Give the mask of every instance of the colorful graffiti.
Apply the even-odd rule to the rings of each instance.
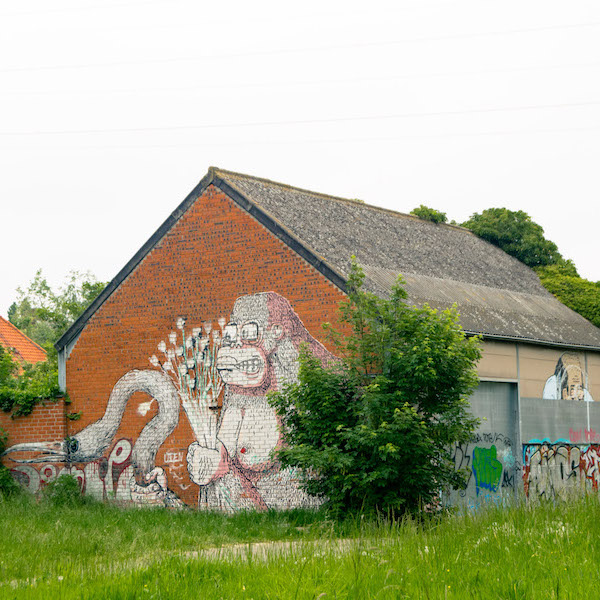
[[[112,390],[103,417],[65,440],[52,442],[37,442],[16,444],[7,449],[5,454],[14,462],[21,465],[29,463],[43,463],[41,474],[59,463],[67,465],[68,472],[72,472],[75,464],[86,464],[83,468],[74,469],[85,474],[85,493],[101,498],[115,491],[105,473],[112,473],[112,467],[127,461],[131,466],[131,474],[127,480],[133,502],[156,504],[159,498],[166,505],[176,505],[178,501],[173,493],[167,489],[165,472],[154,464],[156,455],[160,447],[177,426],[179,419],[179,394],[168,377],[163,373],[150,370],[133,370],[121,377]],[[108,459],[108,470],[103,474],[104,455],[112,443],[120,424],[129,398],[137,391],[145,392],[158,403],[158,412],[145,426],[133,445],[125,439],[115,445]],[[21,472],[32,478],[27,487],[35,487],[35,477],[29,468],[25,474],[23,467],[13,467],[13,473]],[[19,453],[22,458],[13,458]]]
[[[566,352],[561,355],[556,365],[554,374],[548,378],[545,384],[542,396],[545,399],[557,399],[577,401],[594,401],[587,388],[587,379],[585,370],[582,366],[580,354],[570,352]]]
[[[473,450],[473,456],[472,469],[475,477],[476,493],[479,494],[480,489],[486,489],[493,492],[497,491],[501,480],[503,469],[503,465],[496,457],[497,453],[496,446],[493,445],[489,448],[482,448],[476,446]]]
[[[131,440],[121,439],[113,447],[108,456],[88,463],[82,468],[72,465],[67,465],[60,468],[53,464],[43,464],[40,468],[27,464],[18,464],[10,470],[16,480],[32,493],[36,493],[45,485],[55,480],[63,474],[69,474],[77,478],[82,492],[99,500],[118,500],[142,505],[158,505],[176,507],[182,505],[179,499],[167,488],[165,471],[160,467],[155,467],[143,477],[143,485],[137,484]]]
[[[513,452],[513,444],[510,438],[499,432],[479,432],[474,435],[472,441],[468,444],[459,444],[454,447],[453,458],[456,469],[468,470],[468,479],[466,489],[459,492],[459,496],[473,502],[499,499],[502,491],[514,490],[515,481],[516,461]]]
[[[129,371],[114,385],[103,417],[66,440],[17,444],[5,452],[16,465],[12,471],[31,491],[37,491],[41,484],[65,472],[77,475],[85,493],[101,498],[115,498],[143,504],[181,505],[178,496],[170,489],[165,468],[156,465],[157,452],[178,425],[182,406],[196,438],[186,450],[165,450],[164,461],[175,486],[185,490],[190,487],[184,472],[199,488],[199,507],[230,511],[248,508],[288,508],[313,505],[316,501],[299,490],[299,474],[289,468],[284,470],[272,459],[272,452],[282,443],[277,416],[266,399],[269,392],[297,379],[299,346],[306,343],[319,359],[326,362],[335,358],[307,330],[287,300],[274,291],[240,297],[235,303],[230,319],[218,319],[218,328],[208,321],[186,333],[186,320],[177,319],[177,329],[157,345],[160,356],[150,356],[151,369]],[[111,450],[108,459],[104,457],[117,432],[129,399],[137,391],[145,392],[151,399],[138,405],[137,412],[144,417],[157,402],[157,414],[145,425],[136,441],[120,440]],[[60,463],[68,465],[59,471],[55,465]],[[32,465],[42,463],[40,470]]]
[[[547,443],[524,444],[523,449],[523,478],[525,493],[530,498],[565,498],[574,491],[598,491],[600,459],[600,445],[579,446],[561,442],[553,444]]]

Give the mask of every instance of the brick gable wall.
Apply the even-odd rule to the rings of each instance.
[[[73,473],[79,476],[87,494],[144,502],[174,505],[183,502],[193,506],[199,503],[222,509],[280,507],[302,503],[293,474],[282,475],[268,459],[268,453],[279,440],[273,429],[277,424],[263,396],[277,385],[277,377],[294,376],[291,361],[300,341],[310,341],[325,361],[328,353],[317,341],[322,335],[321,324],[332,319],[344,294],[219,190],[210,186],[92,317],[81,334],[67,362],[67,391],[73,403],[69,410],[83,413],[80,420],[68,423],[68,436],[81,438],[79,449],[75,449]],[[178,378],[150,361],[165,362],[165,354],[158,349],[160,341],[175,351],[184,332],[177,328],[177,319],[184,318],[188,340],[195,329],[207,324],[223,338],[224,323],[231,321],[234,304],[240,312],[256,310],[257,320],[266,319],[259,344],[271,372],[262,387],[230,377],[219,397],[222,424],[219,437],[228,441],[207,444],[189,423],[194,420],[181,401],[177,407]],[[91,434],[100,435],[90,425],[110,415],[117,430],[104,435],[102,456],[85,455],[84,448]],[[252,348],[247,343],[239,361],[247,366],[250,380],[261,360],[251,357]],[[140,390],[127,397],[132,384],[150,390],[161,388],[162,405]],[[153,429],[154,450],[144,453],[141,440]],[[175,346],[168,339],[172,331],[178,337]],[[107,411],[111,391],[116,400]],[[197,345],[206,333],[206,326],[197,337]],[[215,351],[226,342],[211,343]],[[273,318],[286,326],[272,326]],[[122,416],[115,407],[124,405]],[[170,361],[175,367],[181,356]],[[228,337],[231,350],[236,345]],[[219,411],[209,411],[213,419]]]

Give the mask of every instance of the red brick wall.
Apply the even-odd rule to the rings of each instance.
[[[245,295],[274,291],[286,298],[311,335],[321,339],[321,324],[334,318],[342,293],[275,236],[241,209],[221,191],[211,186],[207,190],[94,315],[84,329],[67,362],[67,390],[73,403],[69,410],[84,412],[81,420],[69,423],[69,436],[74,434],[104,416],[111,391],[123,374],[134,369],[151,369],[149,357],[158,353],[157,344],[176,329],[176,318],[184,316],[190,329],[209,320],[216,326],[219,317],[229,318],[236,299]],[[170,489],[185,502],[196,506],[200,488],[190,480],[186,466],[186,451],[195,438],[185,413],[180,409],[178,426],[157,451],[155,464],[164,469]],[[117,440],[127,438],[133,446],[149,420],[157,414],[157,403],[143,416],[139,410],[140,404],[151,400],[146,393],[136,392],[128,401],[119,428],[105,454],[109,461],[98,461],[101,473],[112,464],[114,468],[112,474],[115,486],[119,478],[117,458],[109,454]],[[119,485],[126,484],[124,475]]]
[[[55,402],[49,401],[44,404],[37,405],[31,414],[13,419],[9,413],[0,412],[0,426],[8,435],[8,446],[26,442],[62,440],[66,436],[65,421],[65,405],[62,399]],[[5,464],[10,467],[10,461],[4,460]]]
[[[49,401],[36,406],[30,415],[22,416],[12,419],[9,413],[0,412],[0,426],[8,435],[8,447],[24,443],[52,441],[62,442],[66,435],[66,407],[64,401],[61,399],[56,402]],[[14,452],[2,457],[2,463],[12,471],[13,475],[21,484],[32,492],[37,492],[43,484],[54,479],[65,465],[57,463],[42,465],[43,464],[20,463],[15,459],[32,458],[36,455],[32,453]]]

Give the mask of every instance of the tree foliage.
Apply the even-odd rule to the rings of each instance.
[[[406,294],[399,279],[388,299],[382,299],[362,290],[363,273],[354,263],[349,280],[348,300],[341,304],[340,321],[349,336],[327,326],[338,349],[339,362],[324,366],[306,349],[301,352],[299,379],[271,396],[271,401],[281,419],[286,445],[276,453],[283,466],[296,467],[306,474],[303,484],[305,490],[323,499],[327,507],[335,512],[366,510],[415,511],[421,506],[434,502],[443,487],[465,487],[465,474],[456,471],[450,454],[453,444],[468,442],[478,422],[468,412],[467,398],[477,386],[476,364],[480,357],[479,339],[465,337],[454,309],[439,312],[427,306],[422,308],[410,307],[404,302]]]
[[[437,209],[430,208],[424,205],[420,205],[419,207],[412,210],[410,214],[416,216],[421,219],[435,223],[443,223],[447,222],[447,218],[446,213],[441,212],[436,210]]]
[[[504,208],[490,208],[474,214],[462,226],[468,228],[478,236],[497,246],[530,267],[537,267],[556,263],[562,258],[555,244],[544,237],[544,230],[540,225],[532,221],[530,216],[523,211],[514,211]]]
[[[104,288],[105,283],[97,281],[91,273],[82,273],[75,271],[71,271],[64,285],[56,291],[51,288],[41,270],[38,270],[33,280],[25,290],[19,288],[17,301],[12,304],[8,311],[9,321],[17,327],[33,340],[47,349],[53,345]]]
[[[0,410],[12,413],[13,417],[29,415],[37,403],[47,400],[55,400],[63,395],[59,388],[56,360],[51,360],[33,365],[27,363],[21,364],[16,363],[8,350],[0,346]]]
[[[34,364],[16,364],[9,350],[0,347],[0,410],[12,413],[12,417],[23,416],[31,413],[35,405],[46,400],[55,400],[63,395],[59,389],[57,355],[53,345],[59,338],[102,290],[104,285],[89,273],[82,274],[74,271],[70,273],[66,282],[57,292],[53,290],[43,275],[40,269],[26,290],[18,288],[18,300],[8,310],[9,321],[48,351],[48,360]]]
[[[600,282],[593,282],[579,277],[571,261],[563,261],[562,263],[541,267],[536,270],[544,287],[560,300],[564,304],[590,321],[596,326],[600,328]]]

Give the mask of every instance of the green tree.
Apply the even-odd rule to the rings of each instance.
[[[50,287],[40,268],[36,274],[33,280],[25,290],[18,288],[18,298],[10,307],[8,311],[9,321],[32,339],[52,353],[52,346],[105,287],[105,283],[97,281],[91,273],[70,272],[65,284],[56,291]]]
[[[600,282],[593,282],[579,277],[572,261],[562,261],[557,264],[537,268],[536,271],[543,286],[555,296],[564,304],[590,321],[596,326],[600,328]]]
[[[437,209],[430,208],[424,205],[420,205],[419,207],[412,210],[410,214],[418,217],[418,218],[436,223],[447,223],[447,218],[446,213],[441,212],[436,210]]]
[[[530,267],[535,267],[553,264],[557,262],[562,258],[555,244],[544,237],[544,230],[540,225],[532,221],[530,216],[523,211],[514,211],[504,208],[490,208],[474,214],[462,226],[469,229],[478,236],[497,246]]]
[[[0,347],[0,409],[6,412],[11,412],[13,417],[30,414],[37,403],[55,399],[63,395],[59,389],[57,355],[53,345],[59,338],[102,290],[105,284],[97,281],[95,277],[89,273],[82,274],[74,271],[70,273],[65,284],[57,292],[52,289],[39,269],[26,290],[18,289],[18,299],[8,310],[9,321],[48,351],[48,360],[35,365],[25,364],[15,364],[9,352]]]
[[[354,263],[348,282],[348,300],[341,304],[340,321],[349,335],[345,336],[329,325],[328,329],[336,345],[340,361],[324,367],[306,348],[301,351],[299,379],[271,396],[271,401],[281,419],[286,445],[276,453],[283,466],[299,468],[306,476],[302,485],[306,491],[323,499],[327,507],[335,512],[367,510],[412,511],[435,501],[441,488],[466,486],[465,474],[456,471],[450,454],[454,444],[468,442],[478,422],[469,413],[467,399],[477,385],[476,364],[481,356],[478,339],[466,337],[459,324],[456,309],[439,312],[427,306],[422,308],[410,307],[405,302],[406,295],[400,279],[393,288],[389,299],[383,299],[362,290],[363,272]]]
[[[10,351],[0,345],[0,387],[7,385],[12,381],[18,369],[17,365],[14,362]]]

